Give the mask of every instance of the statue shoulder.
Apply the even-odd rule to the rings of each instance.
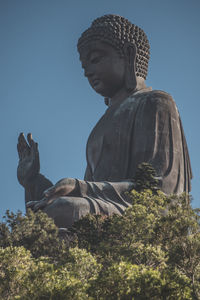
[[[156,102],[171,103],[175,103],[175,102],[172,96],[168,93],[164,91],[158,90],[153,90],[147,93],[149,94],[147,96],[149,101]]]
[[[142,94],[141,95],[141,96],[144,102],[144,104],[148,106],[155,107],[158,109],[166,110],[171,111],[178,112],[177,109],[175,102],[171,95],[169,93],[159,90],[155,90]]]

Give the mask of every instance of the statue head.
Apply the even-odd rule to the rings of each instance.
[[[85,70],[85,74],[93,88],[99,93],[106,97],[112,97],[115,92],[123,85],[125,85],[127,90],[134,90],[136,86],[136,77],[146,79],[148,68],[148,64],[150,51],[149,50],[150,48],[148,40],[144,31],[137,26],[132,24],[126,19],[117,15],[105,15],[93,21],[92,25],[82,34],[78,41],[78,50],[80,54],[80,60],[82,61],[82,65]],[[92,76],[92,67],[89,69],[88,65],[96,65],[101,62],[102,57],[106,56],[107,64],[104,76],[107,74],[108,79],[113,77],[116,77],[113,84],[112,92],[104,91],[98,85],[98,77],[95,79],[96,75]],[[105,67],[102,62],[101,69]],[[91,76],[94,80],[90,80]],[[96,87],[95,84],[95,80],[96,80]],[[110,83],[112,85],[111,80]]]

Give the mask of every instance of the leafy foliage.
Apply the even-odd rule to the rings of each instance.
[[[95,299],[139,299],[198,299],[200,296],[200,286],[199,282],[200,276],[200,238],[199,215],[198,210],[193,210],[190,205],[188,196],[184,195],[178,196],[173,195],[169,197],[160,191],[155,194],[150,190],[145,190],[139,193],[133,189],[131,196],[133,203],[131,207],[126,210],[123,216],[119,216],[115,215],[109,218],[102,218],[99,216],[89,216],[80,221],[75,225],[78,233],[79,247],[83,247],[89,250],[98,257],[103,266],[98,278],[93,288],[93,295]],[[90,235],[85,235],[89,228],[93,229],[91,234],[95,237],[93,241]]]
[[[167,196],[158,190],[154,170],[143,164],[136,179],[136,189],[129,194],[133,204],[121,216],[115,215],[108,217],[97,215],[89,215],[79,221],[61,238],[58,230],[51,219],[41,212],[34,213],[30,210],[25,217],[21,213],[15,214],[8,212],[4,221],[0,225],[0,299],[36,299],[140,299],[169,300],[200,299],[200,218],[198,209],[192,209],[189,196],[184,194],[179,196],[175,195]]]
[[[96,279],[100,266],[96,261],[94,257],[85,250],[74,248],[69,250],[68,258],[60,264],[51,263],[48,257],[33,258],[30,252],[23,247],[8,247],[4,249],[1,247],[0,254],[0,291],[1,299],[21,299],[25,300],[34,299],[89,299],[86,292],[92,280]]]
[[[23,246],[30,251],[34,257],[38,257],[46,255],[52,257],[56,256],[62,253],[63,245],[60,243],[58,235],[58,229],[55,225],[52,219],[48,218],[48,216],[40,211],[36,215],[29,209],[25,217],[21,212],[17,213],[16,215],[7,211],[4,219],[6,221],[0,224],[0,247],[15,246]]]
[[[137,191],[141,191],[146,189],[150,189],[154,192],[156,192],[158,190],[159,182],[159,177],[156,177],[156,173],[155,169],[149,164],[147,163],[143,163],[139,165],[136,172],[135,180],[136,186],[135,188]]]

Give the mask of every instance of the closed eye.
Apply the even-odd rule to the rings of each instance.
[[[102,56],[95,56],[97,57],[92,57],[90,60],[90,61],[92,64],[96,64],[100,62],[102,58]]]
[[[91,58],[90,59],[90,63],[92,64],[96,64],[100,62],[103,56],[96,56]],[[87,68],[88,64],[89,63],[82,63],[82,68],[85,69]]]

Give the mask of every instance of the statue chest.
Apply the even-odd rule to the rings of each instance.
[[[105,178],[105,173],[107,178],[109,178],[109,174],[113,173],[113,169],[116,169],[115,173],[120,169],[118,164],[123,164],[123,157],[127,155],[127,150],[131,141],[131,133],[135,116],[136,109],[136,105],[130,105],[119,106],[113,109],[108,109],[96,125],[92,131],[89,137],[87,145],[87,159],[93,174],[98,174],[98,179]]]

